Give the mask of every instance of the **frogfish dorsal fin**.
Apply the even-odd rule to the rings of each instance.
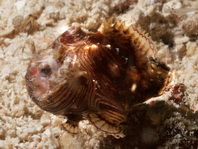
[[[100,28],[99,27],[99,32],[100,32],[110,39],[113,39],[118,42],[119,40],[119,44],[124,44],[120,46],[124,46],[130,43],[131,44],[130,46],[134,48],[133,51],[137,58],[138,57],[139,58],[138,61],[139,64],[138,65],[140,66],[146,62],[148,57],[153,57],[155,60],[155,54],[156,50],[154,42],[151,39],[140,27],[136,27],[134,24],[130,25],[127,25],[126,22],[122,21],[121,20],[112,18],[107,21],[104,21]]]

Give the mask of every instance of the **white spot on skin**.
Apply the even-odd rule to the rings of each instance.
[[[109,44],[107,44],[106,47],[107,48],[111,49],[111,45]]]
[[[98,46],[94,44],[92,45],[91,46],[92,51],[93,50],[97,50],[98,48]]]
[[[137,84],[135,83],[133,83],[131,87],[131,92],[135,92],[135,91],[137,88]]]
[[[119,50],[119,48],[115,48],[115,50],[119,53],[120,48]]]
[[[91,80],[96,84],[99,83],[95,80]]]

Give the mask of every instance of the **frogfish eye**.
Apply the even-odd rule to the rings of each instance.
[[[52,70],[49,65],[46,66],[40,69],[40,75],[43,77],[48,77],[52,74]]]

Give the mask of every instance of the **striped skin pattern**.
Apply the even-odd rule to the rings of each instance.
[[[134,105],[142,102],[151,97],[159,95],[165,85],[169,72],[169,68],[164,64],[155,59],[153,55],[154,51],[154,44],[147,35],[143,33],[140,29],[133,27],[135,26],[126,27],[124,23],[116,20],[111,20],[102,24],[98,32],[90,32],[82,30],[80,27],[71,27],[54,41],[54,42],[48,49],[36,54],[31,61],[27,70],[26,79],[26,83],[28,92],[33,101],[41,108],[54,114],[62,115],[66,116],[68,120],[64,127],[72,133],[78,133],[78,122],[84,119],[88,119],[92,123],[100,130],[110,134],[117,134],[121,132],[123,127],[127,124],[128,113]]]

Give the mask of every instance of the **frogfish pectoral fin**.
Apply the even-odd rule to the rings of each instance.
[[[91,123],[93,123],[94,126],[100,130],[106,133],[111,134],[118,134],[122,132],[122,130],[120,124],[120,123],[124,121],[125,117],[122,115],[117,114],[119,113],[113,113],[113,111],[107,110],[104,111],[99,113],[89,113],[87,116]]]
[[[82,119],[83,120],[82,116],[77,114],[73,114],[72,113],[64,115],[67,117],[67,122],[63,124],[64,129],[70,133],[75,134],[79,133],[80,131],[79,127],[79,123]]]
[[[73,134],[78,134],[80,131],[79,127],[77,122],[73,123],[71,122],[67,122],[63,124],[64,129],[70,133]]]

